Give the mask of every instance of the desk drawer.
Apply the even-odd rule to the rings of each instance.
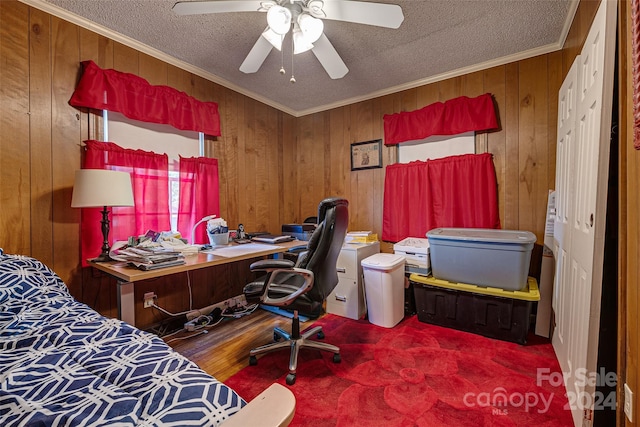
[[[343,250],[339,254],[336,265],[339,279],[346,278],[356,280],[358,277],[358,273],[359,267],[357,259],[357,252],[354,250]]]
[[[357,320],[361,318],[364,314],[364,308],[363,295],[359,287],[357,280],[342,278],[336,287],[328,297],[326,303],[326,311],[333,314]]]

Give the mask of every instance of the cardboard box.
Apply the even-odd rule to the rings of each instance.
[[[405,257],[405,272],[427,275],[431,274],[431,270],[429,242],[427,238],[419,238],[409,237],[393,245],[394,253],[401,255]]]

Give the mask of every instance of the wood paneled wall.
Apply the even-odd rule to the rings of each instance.
[[[294,140],[294,117],[119,43],[16,1],[2,1],[0,6],[0,245],[6,252],[32,255],[53,268],[67,284],[75,297],[90,304],[105,314],[116,316],[115,282],[89,269],[80,269],[79,210],[70,207],[74,173],[81,165],[82,140],[99,136],[99,115],[71,107],[68,102],[80,76],[80,61],[91,59],[102,68],[111,68],[141,76],[156,85],[168,85],[204,101],[214,101],[219,104],[222,137],[207,139],[206,151],[220,160],[221,214],[232,225],[242,221],[249,230],[277,230],[283,222],[295,220],[287,204],[282,165],[283,158]],[[238,295],[249,267],[242,263],[217,270],[202,280],[219,286],[193,287],[193,299],[199,304]],[[188,307],[187,277],[172,277],[136,287],[136,295],[152,289],[159,295],[159,302],[170,311],[178,312]],[[142,326],[158,320],[151,311],[139,309],[137,314]],[[195,282],[199,275],[194,273],[190,279]]]
[[[300,209],[304,212],[313,212],[319,194],[331,194],[343,196],[350,200],[351,229],[371,229],[381,235],[384,180],[384,168],[350,172],[350,143],[383,138],[383,115],[418,109],[429,104],[461,96],[475,97],[488,92],[493,94],[500,116],[500,130],[476,136],[477,153],[487,151],[493,153],[498,181],[500,216],[503,228],[534,231],[541,243],[543,236],[548,190],[555,186],[555,139],[557,92],[562,81],[562,52],[558,52],[474,73],[297,119],[296,162],[285,164],[285,175],[290,174],[297,177]],[[396,147],[383,147],[383,162],[385,166],[396,161]]]
[[[638,411],[640,407],[640,365],[639,361],[640,347],[640,328],[638,314],[640,303],[640,294],[638,290],[640,283],[640,265],[638,261],[640,254],[640,152],[634,148],[634,131],[633,82],[631,5],[626,0],[619,0],[619,12],[620,29],[619,33],[620,119],[620,163],[619,178],[620,182],[619,195],[620,199],[619,220],[619,288],[618,305],[620,312],[618,320],[618,394],[619,398],[617,418],[619,426],[631,426],[638,425]],[[636,396],[632,401],[635,419],[632,424],[623,413],[623,386],[626,382]]]
[[[0,234],[0,245],[6,252],[33,255],[52,267],[65,281],[75,296],[109,315],[115,314],[115,290],[112,282],[90,271],[81,272],[79,258],[79,212],[70,207],[74,171],[80,167],[81,142],[96,133],[95,116],[67,105],[78,79],[82,60],[93,59],[99,66],[137,74],[153,84],[168,85],[203,100],[219,103],[222,137],[208,139],[207,152],[220,160],[221,214],[232,225],[242,221],[248,230],[277,231],[282,223],[297,222],[316,214],[318,201],[327,196],[343,196],[350,200],[350,229],[370,229],[381,235],[384,168],[350,172],[350,143],[383,138],[383,115],[417,108],[463,95],[473,97],[488,92],[494,95],[499,114],[500,130],[476,136],[477,151],[493,153],[497,176],[502,228],[532,230],[542,242],[548,189],[554,188],[557,95],[561,82],[583,41],[598,2],[582,1],[563,50],[311,115],[296,118],[102,36],[15,1],[0,1]],[[185,277],[152,284],[152,288],[136,287],[136,294],[153,289],[170,311],[183,311],[188,300]],[[199,302],[212,300],[226,293],[194,287]],[[395,162],[396,148],[384,147],[383,165]],[[155,321],[147,309],[136,311],[142,326]],[[221,273],[232,282],[241,282],[238,270]],[[227,288],[226,294],[236,292],[236,283]],[[384,244],[382,250],[391,251],[391,244]]]

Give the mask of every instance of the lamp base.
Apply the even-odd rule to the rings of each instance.
[[[91,262],[107,262],[112,261],[112,258],[107,254],[102,254],[97,257],[89,260]]]
[[[101,229],[103,236],[103,243],[101,253],[98,257],[94,259],[94,262],[106,262],[111,261],[109,254],[110,248],[108,240],[108,236],[110,228],[107,206],[104,206],[101,212],[102,216],[101,225]]]

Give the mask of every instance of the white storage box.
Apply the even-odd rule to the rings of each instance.
[[[401,321],[404,316],[404,257],[398,254],[378,253],[362,260],[362,266],[364,273],[365,290],[368,318],[371,323],[382,327],[391,328]]]
[[[405,260],[405,272],[427,275],[431,274],[431,267],[429,249],[429,242],[427,238],[419,238],[409,237],[393,245],[394,253],[404,256]]]
[[[451,282],[464,283],[499,288],[506,290],[519,290],[526,287],[531,255],[536,236],[528,231],[460,228],[438,228],[427,232],[430,248],[431,265],[433,277]]]

